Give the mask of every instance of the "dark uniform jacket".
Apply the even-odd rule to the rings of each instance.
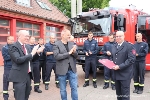
[[[132,78],[133,76],[133,65],[135,61],[135,57],[136,53],[134,48],[132,44],[129,43],[124,41],[121,46],[117,49],[117,44],[115,44],[112,48],[112,59],[114,63],[120,67],[120,69],[114,71],[116,81],[117,80],[128,80]]]
[[[31,72],[33,71],[32,64],[32,59],[37,59],[40,57],[38,56],[40,55],[36,54],[32,57],[31,53],[31,49],[30,49],[29,45],[25,45],[26,49],[28,53],[28,55],[25,55],[24,50],[23,50],[21,45],[18,41],[12,45],[11,46],[9,49],[9,53],[12,61],[12,69],[10,70],[9,79],[10,82],[23,82],[27,79],[28,75],[29,63],[30,61]],[[32,74],[31,78],[33,76]]]
[[[99,49],[97,41],[94,39],[93,38],[90,42],[89,39],[88,39],[86,40],[85,40],[83,48],[83,52],[86,53],[86,51],[89,55],[89,56],[86,56],[86,58],[89,58],[96,57]],[[89,53],[90,50],[92,52],[91,56]]]
[[[52,45],[49,41],[49,43],[46,43],[45,46],[44,52],[46,56],[47,51],[48,52],[53,52],[53,43]],[[46,61],[54,63],[56,63],[56,61],[53,54],[48,55],[46,57]]]
[[[7,45],[3,46],[2,50],[2,54],[4,61],[4,69],[11,69],[12,68],[12,64],[10,56],[8,53],[9,47],[8,43]]]
[[[112,59],[111,58],[111,55],[110,56],[106,54],[108,53],[105,52],[110,51],[110,53],[112,53],[112,47],[114,46],[115,42],[106,42],[103,47],[102,50],[103,55],[104,53],[104,58],[108,59]]]
[[[141,43],[136,42],[134,45],[135,50],[136,48],[136,54],[137,52],[138,56],[136,56],[136,61],[145,61],[146,56],[148,52],[148,50],[149,48],[147,43],[145,42],[139,42]]]

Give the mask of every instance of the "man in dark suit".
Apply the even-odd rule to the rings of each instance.
[[[135,56],[136,54],[135,49],[134,49],[132,44],[125,41],[124,42],[125,35],[124,37],[124,32],[122,31],[117,31],[116,34],[116,42],[117,42],[112,48],[112,59],[115,64],[116,64],[113,69],[114,69],[114,73],[115,83],[116,88],[117,100],[130,100],[130,87],[131,79],[133,76],[133,65],[135,61]]]
[[[25,45],[28,43],[29,39],[29,32],[25,30],[20,30],[18,34],[18,41],[12,45],[11,46],[9,50],[9,52],[12,62],[12,68],[9,75],[9,81],[12,82],[13,82],[14,90],[15,90],[14,92],[15,100],[28,100],[31,88],[30,85],[31,87],[32,70],[33,70],[32,65],[32,61],[30,60],[34,60],[39,57],[38,53],[43,52],[41,51],[45,48],[39,48],[38,50],[38,45],[34,47],[32,51],[31,50],[29,46],[30,45]]]
[[[61,32],[61,37],[62,39],[56,42],[55,43],[53,47],[53,54],[56,60],[56,73],[58,76],[59,83],[60,87],[61,99],[63,100],[67,100],[66,83],[66,81],[67,77],[68,77],[71,89],[71,94],[72,100],[78,100],[77,85],[77,79],[76,68],[76,64],[75,59],[77,58],[76,45],[75,47],[74,42],[70,42],[69,40],[70,36],[70,31],[66,29]]]

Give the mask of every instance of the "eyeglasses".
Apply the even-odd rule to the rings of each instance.
[[[122,36],[123,35],[119,36],[116,36],[116,38],[121,38]]]

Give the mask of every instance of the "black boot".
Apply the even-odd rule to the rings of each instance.
[[[143,92],[143,86],[139,86],[139,88],[137,94],[142,94]]]
[[[9,94],[7,93],[3,93],[3,96],[4,100],[8,100]]]
[[[49,85],[47,84],[45,84],[45,90],[48,90],[49,89]]]
[[[105,82],[103,89],[107,89],[109,86],[109,82]]]
[[[84,87],[89,86],[89,80],[84,82],[86,83],[82,86]]]
[[[56,87],[59,88],[59,83],[56,83]]]
[[[93,81],[93,87],[96,88],[97,88],[96,81]]]
[[[137,84],[136,87],[134,84],[135,90],[134,89],[133,93],[137,93],[139,88]]]

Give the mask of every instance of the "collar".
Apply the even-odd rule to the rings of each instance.
[[[21,43],[18,39],[18,41],[21,45],[21,46],[25,44]]]
[[[121,45],[120,46],[122,45],[124,41],[121,43],[117,45]]]

